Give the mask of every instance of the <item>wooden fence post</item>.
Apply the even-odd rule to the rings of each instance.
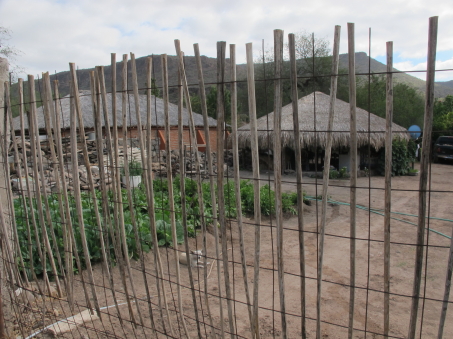
[[[428,51],[427,60],[425,108],[422,148],[423,150],[420,162],[419,202],[417,237],[417,244],[415,260],[414,279],[412,298],[411,314],[408,335],[409,339],[415,338],[416,334],[417,319],[420,295],[420,290],[422,281],[423,259],[425,233],[426,217],[428,213],[427,205],[428,201],[428,193],[427,195],[430,156],[431,152],[431,140],[433,119],[434,99],[435,67],[437,44],[438,17],[434,16],[429,19]]]
[[[3,302],[3,296],[8,294],[7,291],[6,280],[4,280],[7,275],[6,266],[3,261],[0,260],[0,338],[6,337],[5,331],[6,323],[4,323],[4,319],[7,318],[10,313],[10,305]],[[5,58],[0,58],[0,126],[1,130],[4,130],[4,118],[5,114],[4,103],[4,87],[3,85],[5,81],[8,81],[8,62]],[[6,189],[2,188],[0,190],[0,203],[4,206],[8,206],[7,196]],[[6,187],[7,182],[3,171],[0,171],[0,187]],[[10,228],[9,220],[5,214],[5,224],[8,229]],[[0,153],[0,163],[6,161]]]

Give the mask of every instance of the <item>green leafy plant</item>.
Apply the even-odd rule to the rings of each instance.
[[[260,203],[261,213],[267,216],[275,213],[275,192],[271,189],[269,185],[265,185],[260,188]],[[253,183],[248,180],[241,180],[241,203],[243,212],[250,214],[254,212],[254,196]],[[298,196],[296,192],[292,193],[282,193],[282,208],[283,212],[294,214],[298,214],[296,208]],[[304,202],[307,202],[306,197],[305,199],[306,192],[304,192]]]
[[[416,154],[409,149],[407,141],[399,138],[395,138],[397,139],[393,139],[392,146],[392,176],[398,176],[405,175],[409,172],[411,162],[414,160],[414,154]],[[385,148],[382,148],[379,152],[377,164],[377,172],[381,175],[385,175]]]
[[[347,178],[349,176],[347,170],[347,166],[346,168],[345,166],[341,168],[339,172],[339,177],[342,178]]]
[[[235,185],[233,181],[228,181],[224,186],[224,195],[226,211],[226,216],[229,218],[234,218],[237,216],[236,203]]]
[[[283,193],[282,196],[282,210],[285,212],[293,214],[297,214],[297,210],[293,207],[297,204],[297,192],[295,195],[295,201],[294,198],[294,194],[292,193],[288,193],[290,194]]]
[[[416,169],[411,169],[413,168],[409,169],[407,174],[410,176],[414,176],[418,175],[419,171]]]
[[[340,177],[340,173],[336,170],[333,169],[329,171],[329,179],[338,179]]]
[[[263,215],[266,215],[275,214],[275,193],[274,191],[270,189],[270,186],[266,184],[260,188],[261,211]]]
[[[132,176],[141,176],[143,172],[142,164],[140,162],[134,161],[132,161],[128,163],[129,175]],[[123,167],[121,170],[121,174],[124,176],[125,175],[125,171]]]
[[[364,167],[365,176],[368,177],[370,172],[368,168],[366,167]]]
[[[411,162],[415,162],[416,158],[416,155],[417,145],[413,139],[408,140],[407,149],[408,154],[407,154],[410,159],[408,160]]]
[[[253,213],[254,211],[254,189],[253,184],[251,181],[247,180],[241,180],[241,204],[243,212],[248,213]]]
[[[132,191],[132,201],[130,205],[126,189],[122,189],[124,224],[128,254],[131,258],[138,259],[140,251],[149,252],[153,245],[152,236],[150,232],[150,214],[146,189],[143,185]],[[16,223],[19,236],[19,244],[25,263],[24,272],[29,275],[32,265],[36,274],[40,275],[46,270],[50,272],[51,268],[48,259],[46,267],[42,266],[35,240],[36,236],[42,239],[42,229],[39,220],[36,198],[24,200],[19,198],[14,200]],[[88,192],[82,192],[81,197],[83,220],[90,258],[91,262],[98,262],[102,260],[101,240],[99,227],[96,222],[94,209],[98,209],[101,216],[109,215],[111,220],[115,220],[114,215],[114,197],[112,191],[107,192],[108,201],[105,205],[102,201],[102,193],[96,190],[97,206]],[[204,214],[200,216],[200,211],[197,182],[189,178],[184,178],[185,188],[185,213],[188,236],[195,237],[197,229],[201,227],[203,220],[207,224],[212,224],[214,217],[209,183],[202,183],[203,208]],[[158,241],[158,246],[173,246],[171,228],[170,202],[168,192],[168,180],[157,179],[153,181],[154,203],[154,216],[156,223],[156,233]],[[223,185],[225,200],[225,212],[228,219],[237,217],[236,199],[241,199],[241,205],[244,213],[254,213],[254,193],[252,181],[242,180],[241,185],[241,196],[236,198],[234,181],[230,181]],[[68,254],[64,250],[63,240],[66,226],[61,223],[62,218],[60,214],[57,194],[49,194],[47,200],[52,221],[52,225],[45,225],[50,236],[52,228],[58,243],[51,246],[57,246],[62,262]],[[176,224],[176,235],[178,243],[182,242],[184,238],[182,197],[180,188],[181,178],[177,176],[173,183],[174,205]],[[69,195],[69,203],[73,226],[76,246],[83,268],[85,265],[80,228],[74,196]],[[261,210],[264,215],[270,215],[275,213],[275,193],[268,184],[260,187]],[[296,214],[297,193],[282,193],[282,208],[284,212]],[[110,231],[103,231],[104,242],[107,246],[107,254],[112,262],[116,262],[115,253]],[[38,224],[36,235],[33,227],[31,227],[32,248],[30,253],[28,237],[28,227],[25,216],[30,220],[33,213]],[[132,211],[135,216],[139,242],[137,244],[132,218]],[[118,230],[121,225],[113,224],[111,229]],[[101,226],[103,230],[107,225],[103,222]],[[57,251],[52,254],[57,260]],[[133,164],[130,168],[137,166]]]
[[[349,174],[347,170],[347,167],[343,167],[338,171],[335,169],[331,169],[329,172],[329,179],[341,179],[348,178],[349,176]]]

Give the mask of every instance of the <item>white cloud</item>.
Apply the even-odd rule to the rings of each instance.
[[[447,81],[453,79],[453,71],[447,71],[449,70],[453,70],[453,58],[445,61],[436,61],[436,69],[437,71],[435,77],[435,81]],[[427,63],[423,62],[415,64],[410,61],[406,61],[402,62],[396,63],[393,66],[399,70],[407,72],[412,71],[425,71],[427,67]],[[410,74],[423,80],[426,80],[426,72],[417,72],[415,73],[410,73]]]
[[[11,43],[26,54],[18,61],[32,74],[38,74],[42,71],[62,71],[68,69],[68,62],[74,62],[81,68],[110,64],[110,53],[115,52],[119,55],[133,51],[137,57],[154,53],[175,54],[174,39],[180,39],[186,55],[193,55],[193,43],[199,43],[202,55],[216,56],[216,41],[223,40],[237,45],[238,62],[245,62],[245,43],[254,42],[254,50],[260,49],[262,38],[267,44],[272,45],[272,31],[276,28],[285,29],[285,34],[302,30],[313,31],[317,36],[332,38],[335,24],[340,24],[342,28],[341,52],[347,52],[347,22],[355,22],[356,51],[368,51],[368,27],[372,28],[371,56],[385,56],[385,41],[394,41],[394,51],[405,63],[397,66],[409,70],[420,67],[415,60],[426,56],[428,16],[439,15],[438,50],[453,50],[453,10],[449,0],[422,1],[384,0],[375,2],[352,0],[346,3],[330,0],[322,0],[306,4],[293,0],[282,0],[278,2],[267,0],[230,1],[180,0],[138,0],[127,2],[116,0],[1,0],[2,25],[14,30]],[[453,79],[451,72],[439,74],[438,79]],[[442,67],[450,67],[452,60],[441,63]]]

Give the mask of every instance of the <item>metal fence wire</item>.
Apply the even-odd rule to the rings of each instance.
[[[246,45],[246,64],[237,65],[235,45],[217,44],[216,66],[203,71],[205,62],[196,43],[193,57],[184,56],[179,41],[175,40],[176,58],[163,55],[136,60],[133,53],[117,63],[114,53],[111,66],[80,72],[72,62],[68,78],[47,73],[14,84],[4,83],[3,124],[1,130],[2,202],[0,206],[1,253],[0,338],[44,338],[52,335],[67,338],[271,338],[414,338],[453,336],[450,290],[453,263],[451,165],[431,163],[433,131],[434,83],[437,30],[437,16],[430,19],[423,133],[419,160],[405,164],[404,173],[394,173],[402,152],[407,152],[410,132],[393,122],[394,75],[392,42],[387,43],[387,72],[379,72],[385,81],[386,118],[371,113],[373,71],[369,58],[368,72],[356,73],[354,24],[347,24],[348,69],[339,67],[340,26],[335,27],[334,44],[327,74],[315,71],[320,60],[313,52],[311,73],[299,74],[295,35],[290,34],[285,45],[283,30],[274,30],[274,46],[271,61],[263,49],[256,60],[252,43]],[[356,86],[368,86],[368,109],[358,108]],[[146,62],[145,71],[137,71],[137,63]]]

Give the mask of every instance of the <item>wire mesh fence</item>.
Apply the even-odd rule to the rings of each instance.
[[[314,71],[321,61],[313,50],[311,74],[299,74],[295,35],[289,34],[287,46],[281,30],[274,31],[274,54],[269,62],[262,48],[258,66],[250,43],[246,45],[246,65],[236,65],[236,47],[219,41],[215,69],[204,70],[198,45],[194,44],[194,57],[186,57],[175,40],[176,57],[156,56],[146,58],[146,71],[138,72],[134,53],[118,62],[112,53],[112,66],[79,73],[71,62],[68,81],[61,82],[47,73],[12,86],[5,82],[5,123],[1,131],[4,181],[0,218],[2,237],[2,299],[7,336],[29,338],[53,335],[70,338],[221,337],[257,338],[386,337],[394,338],[449,337],[453,332],[451,314],[447,312],[452,269],[451,230],[451,167],[431,163],[433,127],[434,84],[437,18],[431,18],[423,132],[419,161],[415,162],[409,131],[393,122],[393,59],[392,43],[387,43],[387,71],[385,75],[386,118],[381,118],[357,106],[354,24],[348,24],[348,70],[339,69],[340,26],[336,26],[334,46],[327,74]],[[359,74],[368,86],[368,103],[371,108],[373,72]],[[205,83],[206,74],[215,73],[215,82]],[[337,98],[344,89],[346,102]]]

